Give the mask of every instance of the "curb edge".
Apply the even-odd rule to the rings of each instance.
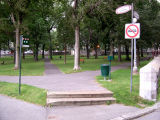
[[[132,112],[127,114],[122,115],[118,117],[111,119],[109,120],[131,120],[137,118],[138,118],[145,115],[153,112],[159,109],[160,109],[160,102],[158,103],[157,103],[151,107],[148,107],[144,109],[140,110],[136,112]]]

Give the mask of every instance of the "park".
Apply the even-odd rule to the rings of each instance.
[[[86,120],[90,119],[95,120],[151,120],[159,120],[160,116],[160,81],[160,19],[160,1],[156,0],[145,0],[130,1],[121,0],[119,1],[95,0],[14,0],[1,0],[0,3],[0,120]]]

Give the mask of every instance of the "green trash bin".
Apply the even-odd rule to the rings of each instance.
[[[109,65],[107,64],[102,64],[101,67],[101,74],[103,77],[107,77],[109,74]]]

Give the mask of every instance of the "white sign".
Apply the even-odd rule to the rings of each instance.
[[[135,19],[136,17],[138,21],[139,18],[139,16],[138,12],[134,11],[133,16],[134,14]]]
[[[29,47],[29,45],[22,45],[22,47]]]
[[[130,5],[123,5],[125,6],[121,6],[116,9],[116,14],[121,14],[126,13],[132,9],[132,6]]]
[[[136,38],[136,39],[140,38],[140,23],[137,23],[133,24],[125,24],[125,39],[131,39]]]

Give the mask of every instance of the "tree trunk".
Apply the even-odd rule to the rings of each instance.
[[[126,44],[125,46],[126,58],[126,60],[130,60],[129,55],[129,48]]]
[[[99,58],[98,57],[97,49],[97,45],[96,44],[94,48],[95,52],[95,59]]]
[[[88,60],[90,57],[90,52],[88,42],[86,45],[87,58]]]
[[[140,64],[140,50],[138,46],[137,47],[137,68]]]
[[[80,68],[80,61],[79,63],[80,56],[79,58],[80,54],[79,56],[80,51],[80,47],[79,43],[80,45],[79,37],[80,27],[78,26],[76,26],[75,31],[75,49],[74,62],[74,68],[72,69],[77,70],[81,69]]]
[[[1,57],[1,43],[0,45],[0,59]]]
[[[105,43],[105,57],[107,54],[107,45]]]
[[[25,59],[25,51],[23,49],[23,59]]]
[[[33,54],[34,61],[36,57],[35,58],[36,54],[36,50],[35,47],[36,49],[36,44],[34,42]]]
[[[66,49],[66,44],[65,42],[64,51],[64,64],[66,64],[66,51],[67,47]]]
[[[42,49],[42,59],[46,58],[45,57],[44,52],[45,48],[45,44],[43,44]]]
[[[87,55],[87,59],[91,58],[90,57],[90,53],[89,44],[91,40],[92,34],[90,27],[88,30],[89,32],[89,40],[87,40],[86,47]]]
[[[48,32],[49,36],[49,40],[50,42],[49,51],[50,58],[52,61],[52,43],[50,31]]]
[[[35,55],[35,61],[38,61],[38,52],[39,44],[36,44]]]
[[[20,33],[19,26],[17,26],[16,29],[16,45],[15,54],[16,52],[15,61],[15,65],[14,69],[16,70],[19,69],[19,47],[20,37]]]
[[[114,56],[114,47],[112,41],[110,44],[110,56]]]
[[[118,44],[118,61],[121,62],[121,44]]]
[[[14,49],[13,56],[14,54],[14,59],[13,63],[15,64],[16,57],[15,48],[15,43],[14,45]]]
[[[141,46],[141,57],[144,57],[143,52],[143,48]]]

